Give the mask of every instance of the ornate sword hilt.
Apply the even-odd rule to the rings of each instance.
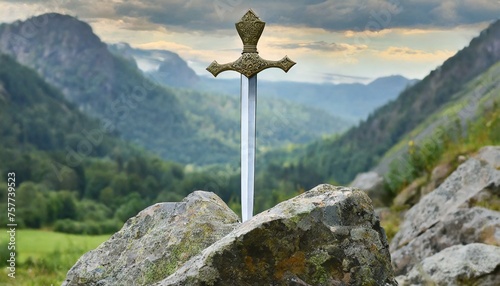
[[[286,72],[296,63],[286,56],[282,59],[278,61],[270,61],[263,59],[258,55],[257,44],[263,31],[265,26],[265,22],[261,21],[259,17],[250,9],[235,25],[238,33],[243,43],[243,47],[242,56],[234,62],[224,64],[220,64],[215,61],[213,61],[206,69],[216,77],[220,72],[231,70],[238,72],[249,78],[263,70],[269,68],[280,68]]]

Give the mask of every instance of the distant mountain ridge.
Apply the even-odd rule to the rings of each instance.
[[[263,80],[259,81],[259,95],[265,97],[286,99],[303,105],[320,109],[333,115],[348,119],[356,122],[365,119],[378,107],[396,98],[404,89],[409,87],[417,82],[417,80],[410,80],[402,76],[396,75],[386,77],[378,78],[367,84],[356,83],[350,84],[334,84],[326,83],[322,84],[293,82],[275,82]],[[238,80],[225,80],[202,77],[198,88],[230,94],[238,94],[239,90],[238,88],[239,84]]]
[[[364,119],[378,107],[397,97],[401,91],[417,82],[398,75],[378,78],[367,84],[356,83],[350,84],[344,84],[289,82],[278,82],[268,81],[264,78],[259,80],[259,98],[279,98],[309,107],[322,110],[332,115],[355,122]],[[234,96],[239,96],[239,79],[225,79],[213,78],[207,71],[207,76],[198,76],[178,54],[169,51],[159,50],[149,50],[133,48],[127,43],[107,45],[111,51],[132,61],[150,78],[162,85],[192,88],[198,90]]]

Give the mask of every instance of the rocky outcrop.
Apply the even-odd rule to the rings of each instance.
[[[468,285],[497,286],[500,279],[500,247],[484,244],[474,243],[466,245],[457,245],[447,248],[440,252],[423,260],[417,267],[414,267],[406,277],[402,276],[397,278],[400,286],[419,285]]]
[[[70,270],[63,285],[147,285],[156,282],[173,273],[178,267],[205,248],[230,232],[237,226],[238,218],[219,197],[212,193],[196,191],[178,203],[160,203],[149,207],[127,221],[122,229],[97,248],[83,255]]]
[[[414,205],[425,195],[431,192],[440,186],[453,170],[452,166],[447,163],[436,166],[431,173],[430,178],[426,176],[421,177],[413,181],[410,185],[405,188],[395,197],[393,201],[393,205],[399,207],[410,207]]]
[[[437,166],[432,170],[429,181],[425,186],[423,186],[420,192],[420,195],[423,196],[429,193],[439,187],[450,174],[453,170],[454,171],[451,165],[447,163],[445,163]],[[461,157],[463,157],[464,156],[459,156],[456,161],[460,161]],[[462,163],[466,160],[463,161],[459,163]]]
[[[415,204],[419,201],[421,197],[420,194],[422,187],[426,180],[424,176],[413,181],[410,185],[405,188],[394,198],[393,203],[394,206],[402,207],[405,206],[411,206]]]
[[[234,228],[235,217],[215,195],[201,192],[196,192],[179,205],[174,204],[162,211],[164,204],[150,207],[128,222],[125,227],[97,249],[83,256],[69,272],[65,285],[136,285],[331,285],[396,285],[391,264],[386,236],[373,209],[370,199],[363,191],[350,188],[321,185],[305,193],[284,202],[238,226],[222,238],[223,233]],[[189,201],[201,196],[200,202],[188,207]],[[208,222],[217,223],[218,219],[224,221],[213,228]],[[179,236],[167,238],[169,233],[178,232]],[[196,224],[202,225],[193,229]]]
[[[166,285],[394,285],[385,235],[379,224],[378,218],[374,215],[370,199],[362,192],[347,188],[322,185],[291,200],[286,201],[246,222],[225,237],[206,249],[202,253],[185,264],[175,273],[157,285]]]
[[[391,252],[393,262],[396,273],[400,274],[405,273],[425,258],[431,256],[440,251],[454,245],[468,244],[477,242],[491,244],[500,246],[500,213],[479,207],[472,208],[461,208],[447,215],[437,224],[421,234],[406,245],[395,251]]]
[[[427,272],[433,280],[435,275],[450,275],[446,277],[438,277],[434,282],[440,285],[457,285],[449,281],[466,277],[461,268],[453,272],[446,271],[448,266],[443,266],[437,270],[433,268],[436,263],[445,257],[456,257],[474,253],[473,249],[490,249],[498,252],[500,244],[500,212],[482,207],[488,205],[488,199],[500,196],[500,147],[487,147],[480,150],[478,154],[461,165],[435,190],[425,196],[406,213],[405,218],[393,240],[390,246],[392,261],[396,274],[408,276],[398,278],[413,285],[423,285],[414,278],[418,276],[424,277]],[[493,267],[490,272],[476,274],[486,279],[496,277],[498,270]],[[469,248],[458,248],[470,244],[476,246]],[[470,258],[462,257],[466,262]]]

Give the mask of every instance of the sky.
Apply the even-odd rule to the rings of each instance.
[[[89,23],[97,35],[106,43],[128,42],[133,47],[147,49],[164,49],[178,53],[199,76],[212,76],[205,69],[214,59],[221,63],[232,62],[240,56],[242,45],[234,26],[250,7],[267,24],[258,45],[259,55],[266,60],[278,60],[287,55],[297,63],[287,74],[277,69],[269,69],[259,73],[259,79],[287,81],[344,83],[359,82],[365,83],[382,76],[402,75],[408,78],[421,79],[466,45],[486,27],[500,17],[500,0],[299,0],[293,1],[259,0],[250,1],[236,0],[96,0],[79,1],[72,0],[0,0],[0,22],[10,22],[49,12],[57,12],[74,16]],[[224,72],[217,77],[232,78],[239,76],[234,72]]]

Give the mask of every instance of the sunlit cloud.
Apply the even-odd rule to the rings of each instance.
[[[272,45],[277,48],[284,49],[297,49],[314,50],[330,52],[339,52],[348,50],[350,48],[358,49],[362,49],[362,46],[354,47],[352,45],[344,44],[330,43],[323,41],[317,41],[313,42],[293,43],[280,44]]]
[[[399,61],[399,60],[408,61],[414,61],[418,62],[427,61],[432,62],[439,61],[441,62],[454,55],[457,52],[446,50],[439,50],[430,52],[421,50],[412,49],[408,47],[390,47],[383,51],[376,53],[377,55],[388,60]]]
[[[410,77],[422,77],[466,45],[482,30],[500,16],[500,6],[497,0],[404,0],[355,0],[349,1],[327,0],[297,0],[292,3],[278,0],[254,0],[251,7],[267,24],[258,46],[259,53],[264,59],[277,60],[287,55],[298,63],[287,75],[281,72],[265,72],[274,80],[321,81],[343,82],[394,74],[399,74]],[[79,1],[75,0],[0,0],[0,22],[10,22],[49,12],[69,14],[89,23],[96,34],[104,41],[109,43],[126,42],[137,48],[168,50],[179,54],[200,75],[206,75],[205,67],[213,60],[223,63],[234,61],[240,56],[242,45],[234,26],[249,7],[244,0],[218,1],[194,0],[98,0]]]

